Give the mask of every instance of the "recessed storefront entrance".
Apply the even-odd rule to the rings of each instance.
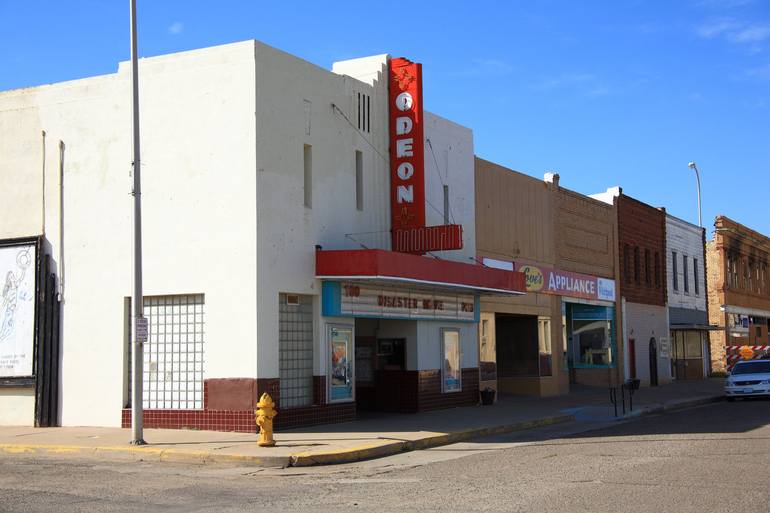
[[[398,410],[396,405],[400,396],[400,383],[404,382],[406,367],[406,338],[378,338],[372,335],[356,335],[355,365],[357,370],[355,386],[356,403],[358,411],[391,411]],[[356,322],[357,333],[371,333],[372,325],[376,334],[379,322],[359,318]]]
[[[501,393],[530,394],[539,394],[540,378],[552,376],[552,357],[550,323],[550,318],[531,315],[521,315],[496,313],[495,318],[495,328],[498,387]]]

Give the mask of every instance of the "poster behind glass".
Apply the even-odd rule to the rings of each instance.
[[[341,401],[353,399],[353,369],[351,357],[353,354],[353,332],[351,327],[329,326],[330,373],[329,380],[330,401]]]
[[[31,376],[33,372],[35,309],[35,278],[36,246],[32,244],[0,247],[0,377],[10,377]]]
[[[443,346],[442,392],[455,392],[461,390],[460,348],[460,341],[459,332],[455,330],[442,330]]]

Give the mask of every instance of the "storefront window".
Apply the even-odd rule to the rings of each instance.
[[[567,303],[568,344],[571,349],[573,367],[615,367],[615,334],[614,307]]]
[[[685,358],[702,358],[702,346],[700,332],[694,331],[686,331],[685,334]]]
[[[450,329],[441,329],[442,338],[443,360],[442,371],[442,390],[444,393],[451,392],[457,392],[461,390],[460,348],[460,335],[458,330]]]

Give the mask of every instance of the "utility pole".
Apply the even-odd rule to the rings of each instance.
[[[143,345],[147,338],[147,322],[143,315],[142,262],[141,207],[141,177],[139,111],[137,37],[136,0],[130,0],[131,42],[132,90],[133,129],[133,186],[132,190],[134,219],[133,234],[133,276],[134,280],[132,300],[133,310],[133,321],[132,340],[133,348],[132,371],[132,438],[129,444],[136,445],[146,445],[143,435]]]

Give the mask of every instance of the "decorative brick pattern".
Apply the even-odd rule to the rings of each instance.
[[[314,398],[318,404],[306,407],[281,409],[278,400],[280,396],[280,383],[278,378],[263,378],[255,380],[239,379],[227,379],[205,380],[204,385],[204,410],[144,410],[144,426],[148,428],[175,429],[194,429],[219,431],[258,432],[255,420],[256,399],[264,392],[269,393],[278,406],[278,414],[275,420],[275,430],[351,421],[356,419],[356,403],[326,404],[326,385],[325,376],[314,376]],[[243,406],[237,409],[210,409],[211,406],[225,405],[229,402],[222,395],[228,391],[237,393],[238,397],[228,400],[233,405]],[[131,409],[123,409],[121,419],[121,426],[126,428],[131,426]],[[252,407],[247,408],[251,397],[255,397]]]
[[[257,429],[253,410],[237,411],[207,410],[144,410],[144,427],[150,428],[173,429],[194,429],[220,431],[250,432],[254,433]],[[122,427],[126,428],[131,426],[131,409],[123,409],[122,414]]]
[[[410,371],[396,371],[383,373],[378,383],[377,408],[382,411],[409,413],[472,405],[479,403],[479,368],[462,368],[462,388],[461,392],[441,393],[441,374],[439,370]],[[257,432],[253,410],[217,410],[207,409],[210,384],[207,380],[204,384],[204,410],[144,410],[144,425],[148,428],[177,429],[195,429],[221,431]],[[275,430],[283,430],[308,426],[352,421],[356,419],[357,410],[355,402],[324,404],[326,396],[325,376],[314,376],[314,398],[320,403],[312,406],[282,409],[278,406],[278,414],[275,419]],[[280,397],[280,387],[278,378],[263,378],[256,380],[257,395],[267,391],[274,399]],[[126,428],[131,425],[131,410],[125,408],[122,412],[121,425]],[[244,383],[234,383],[239,388],[247,389]],[[214,386],[221,387],[222,383],[217,381]]]

